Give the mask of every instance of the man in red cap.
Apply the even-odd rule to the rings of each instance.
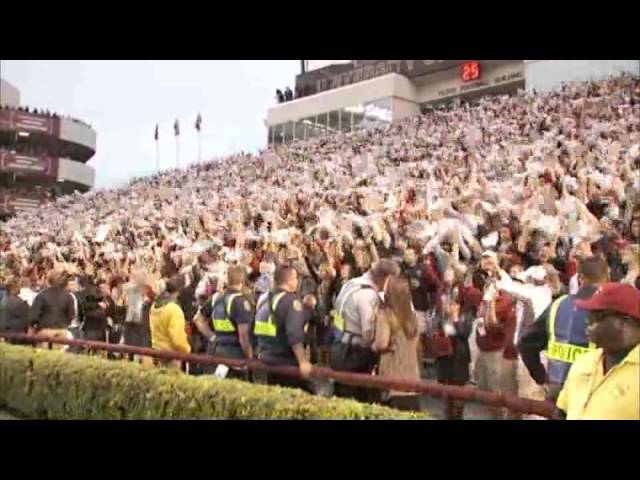
[[[576,307],[590,311],[587,322],[587,335],[599,348],[581,356],[574,362],[557,402],[559,418],[574,419],[640,420],[640,291],[631,285],[616,283],[605,283],[589,300],[576,300]]]

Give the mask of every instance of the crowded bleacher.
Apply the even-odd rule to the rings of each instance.
[[[518,341],[553,300],[577,291],[577,267],[582,260],[598,255],[608,266],[609,280],[640,288],[640,79],[626,76],[607,80],[566,84],[556,91],[540,94],[521,92],[514,96],[487,96],[471,104],[465,102],[393,123],[352,133],[310,139],[253,154],[237,154],[223,159],[132,180],[128,186],[60,197],[34,212],[24,212],[0,225],[0,288],[19,314],[4,314],[2,329],[26,332],[39,328],[33,306],[38,293],[55,283],[76,292],[94,290],[90,321],[83,323],[94,339],[151,347],[148,311],[154,300],[169,288],[179,290],[178,302],[190,326],[209,297],[225,288],[229,268],[240,264],[246,271],[245,295],[254,310],[261,295],[274,287],[273,273],[279,264],[291,265],[299,275],[298,292],[310,325],[307,341],[313,364],[321,363],[334,340],[332,322],[338,294],[346,281],[364,275],[384,259],[393,259],[409,282],[420,348],[415,361],[434,358],[439,382],[457,385],[469,384],[535,399],[545,399],[545,394],[518,358]],[[474,363],[484,351],[500,351],[500,360],[517,366],[509,380],[487,387]],[[501,291],[493,314],[505,319],[499,331],[489,332],[476,320],[486,315],[485,303],[496,298],[496,288]],[[188,336],[191,352],[205,352],[207,340],[194,325]],[[133,285],[144,285],[143,294],[131,295]],[[77,307],[68,324],[80,324]],[[132,315],[133,301],[146,313]],[[549,293],[536,297],[537,287]],[[292,100],[290,90],[280,101]]]

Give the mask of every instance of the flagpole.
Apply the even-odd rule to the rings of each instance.
[[[202,152],[201,137],[202,116],[199,112],[196,118],[195,127],[198,133],[198,163],[202,163]]]
[[[179,159],[179,135],[177,135],[176,138],[176,168],[179,168],[180,164]]]
[[[159,128],[158,124],[156,124],[154,136],[154,138],[156,145],[156,169],[158,173],[160,170],[160,162],[159,141]]]

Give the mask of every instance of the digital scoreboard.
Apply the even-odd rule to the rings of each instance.
[[[480,70],[480,63],[477,61],[471,61],[465,63],[461,65],[461,75],[462,81],[467,82],[476,80],[480,78],[481,71]]]

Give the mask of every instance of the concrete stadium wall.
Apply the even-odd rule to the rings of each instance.
[[[91,188],[95,182],[95,171],[93,167],[89,165],[65,159],[60,159],[59,163],[58,178],[62,180],[74,182],[84,185]]]
[[[394,97],[392,100],[392,117],[394,121],[400,120],[400,119],[420,114],[420,107],[418,103],[400,98]]]
[[[267,111],[267,122],[270,126],[290,121],[293,121],[353,106],[367,103],[386,98],[398,98],[413,101],[416,93],[412,82],[404,76],[393,73],[365,81],[314,95],[309,97],[305,97],[272,107]]]
[[[350,63],[352,60],[307,60],[307,63],[309,71],[314,70],[332,65],[339,64]]]
[[[29,176],[46,177],[52,179],[57,179],[59,170],[59,159],[48,155],[34,156],[26,155],[4,150],[0,150],[0,172],[13,173]]]
[[[423,84],[417,87],[416,101],[420,103],[427,103],[454,97],[463,94],[483,90],[520,81],[524,78],[524,69],[522,61],[503,62],[485,61],[481,63],[481,76],[477,81],[467,82],[462,81],[459,68],[454,68],[431,74]]]
[[[365,81],[330,90],[277,105],[269,109],[267,115],[267,124],[271,126],[298,120],[357,105],[365,104],[383,99],[392,99],[392,116],[394,121],[419,113],[421,104],[433,102],[471,92],[491,89],[524,81],[524,67],[521,59],[512,61],[483,61],[480,80],[470,82],[462,82],[459,65],[412,80],[395,72]]]
[[[624,72],[632,73],[636,75],[640,74],[640,60],[525,60],[525,74],[526,88],[529,92],[534,89],[539,92],[549,91],[560,86],[562,82],[593,80],[601,79],[611,76],[617,76]]]
[[[60,121],[60,139],[86,146],[94,151],[96,150],[97,133],[92,128],[80,123],[63,117]]]

